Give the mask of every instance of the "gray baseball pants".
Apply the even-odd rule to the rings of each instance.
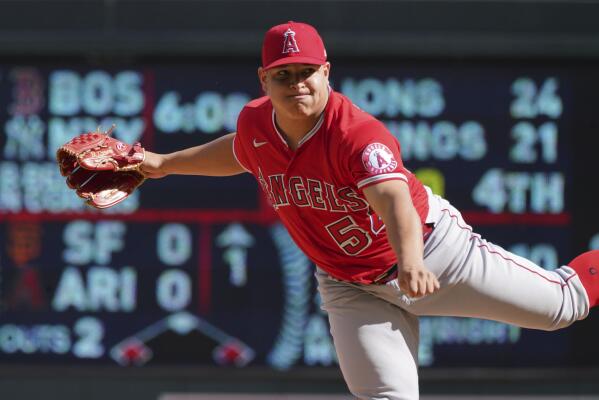
[[[419,399],[417,359],[419,333],[418,316],[444,316],[473,317],[503,322],[526,328],[545,330],[560,329],[586,317],[589,311],[589,302],[586,292],[574,270],[565,265],[554,271],[548,271],[529,261],[484,240],[465,223],[459,211],[442,198],[436,197],[441,210],[433,231],[424,244],[424,263],[439,279],[441,289],[434,294],[413,300],[402,293],[396,280],[380,285],[362,285],[335,280],[318,268],[316,273],[323,308],[328,314],[332,334],[342,373],[351,393],[360,399],[414,400]]]

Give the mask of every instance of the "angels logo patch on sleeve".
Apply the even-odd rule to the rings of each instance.
[[[387,173],[393,171],[397,168],[398,164],[393,154],[389,148],[383,144],[379,143],[372,143],[364,149],[362,156],[362,161],[366,170],[373,174]]]

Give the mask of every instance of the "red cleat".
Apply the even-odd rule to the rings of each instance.
[[[599,250],[593,250],[584,253],[578,256],[569,263],[567,264],[576,271],[587,293],[590,303],[590,307],[593,307],[599,304]]]

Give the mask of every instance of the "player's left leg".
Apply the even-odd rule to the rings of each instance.
[[[533,329],[553,330],[565,327],[588,316],[590,307],[597,302],[597,277],[587,264],[594,259],[593,253],[586,257],[573,261],[572,266],[565,265],[554,271],[547,271],[530,261],[482,239],[463,220],[459,212],[444,200],[442,216],[425,244],[425,264],[439,279],[442,288],[432,295],[417,299],[406,298],[394,280],[384,285],[365,285],[366,290],[417,315],[436,315],[485,318]]]
[[[599,306],[599,250],[594,250],[583,253],[567,264],[570,267],[575,270],[583,285],[587,293],[591,307]]]

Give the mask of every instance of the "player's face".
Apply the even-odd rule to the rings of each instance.
[[[330,63],[322,65],[302,64],[288,64],[266,70],[259,68],[259,75],[263,90],[270,98],[278,116],[296,119],[314,118],[319,116],[323,111],[327,103]]]

